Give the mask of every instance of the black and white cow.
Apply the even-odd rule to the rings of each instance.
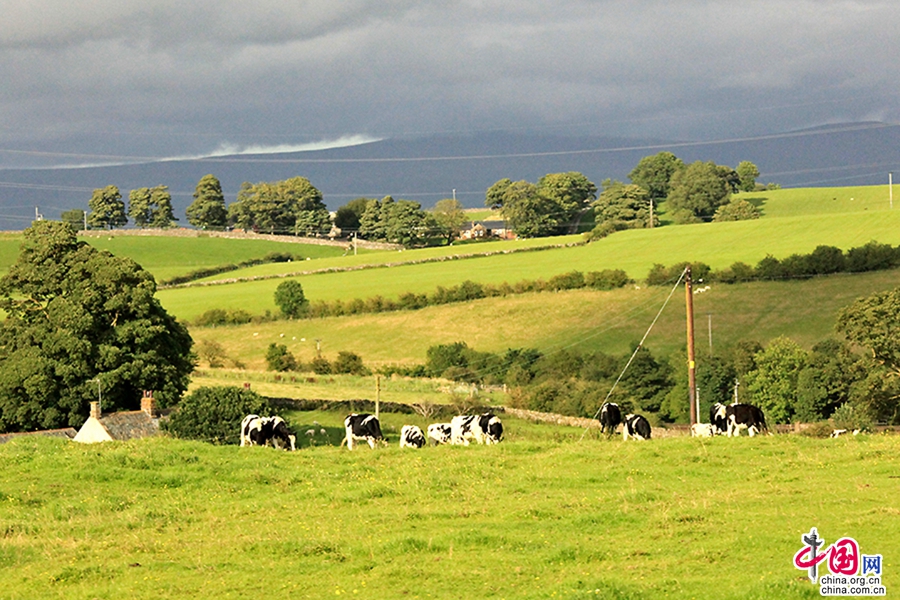
[[[725,435],[727,432],[727,407],[718,402],[710,406],[710,424],[712,425],[715,435]]]
[[[255,420],[260,418],[259,415],[251,414],[244,417],[241,424],[240,441],[240,446],[243,447],[250,444],[249,431],[249,424]]]
[[[250,445],[267,446],[271,444],[275,449],[296,450],[295,436],[289,432],[287,425],[283,418],[279,416],[269,417],[262,417],[255,415],[248,415],[242,422],[241,445]]]
[[[491,413],[485,413],[481,415],[462,415],[454,417],[451,421],[451,443],[458,445],[469,445],[469,440],[473,440],[480,444],[496,444],[502,439],[503,427],[499,419]]]
[[[450,443],[452,439],[452,427],[450,423],[435,423],[428,426],[427,430],[429,439],[434,440],[436,445]]]
[[[622,417],[620,409],[617,404],[609,402],[605,402],[601,407],[599,415],[599,419],[601,426],[601,433],[605,433],[609,436],[613,435],[619,425],[622,421]]]
[[[382,444],[386,444],[382,434],[379,421],[374,415],[368,414],[358,414],[354,413],[347,416],[344,422],[345,426],[346,436],[341,445],[346,444],[349,450],[353,450],[355,441],[366,441],[370,447],[374,449],[376,441]]]
[[[651,428],[649,423],[646,418],[641,415],[629,414],[624,417],[623,424],[623,440],[627,441],[630,437],[639,440],[647,440],[651,439]]]
[[[748,435],[752,437],[758,433],[764,432],[769,433],[762,410],[755,406],[750,404],[732,404],[726,408],[727,434],[730,438],[739,436],[742,429],[748,429]]]
[[[426,445],[426,439],[424,434],[420,428],[414,425],[406,425],[402,427],[400,437],[400,447],[421,448]]]

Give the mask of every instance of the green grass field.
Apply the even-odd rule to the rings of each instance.
[[[230,239],[215,237],[137,236],[109,236],[101,232],[81,237],[93,246],[120,256],[126,256],[133,259],[154,275],[158,282],[199,269],[237,263],[251,259],[260,258],[272,252],[288,253],[311,259],[338,257],[345,253],[345,248],[336,246],[281,242],[262,239]]]
[[[833,188],[800,188],[740,193],[737,197],[747,199],[761,208],[763,219],[820,214],[849,213],[864,211],[881,211],[890,210],[890,191],[887,185],[877,186],[856,186]],[[894,185],[894,195],[900,210],[900,185]]]
[[[549,353],[563,348],[625,354],[642,338],[671,288],[640,286],[607,292],[586,290],[534,293],[426,308],[421,310],[291,321],[284,320],[230,327],[190,329],[195,341],[212,340],[222,345],[229,357],[245,364],[248,369],[265,369],[264,352],[270,343],[283,344],[305,363],[315,357],[316,339],[321,340],[323,355],[332,360],[341,349],[358,353],[368,365],[423,363],[429,345],[462,341],[480,351],[504,352],[508,348],[533,347]],[[727,347],[742,339],[753,339],[763,343],[784,334],[806,347],[832,336],[837,312],[857,298],[900,286],[900,270],[824,277],[804,281],[758,282],[732,285],[718,284],[694,298],[698,358],[708,352],[708,329],[712,322],[714,349]],[[685,345],[684,291],[678,289],[645,344],[658,356],[665,356]]]
[[[821,244],[832,245],[846,250],[874,240],[895,245],[900,243],[900,211],[892,211],[822,215],[727,223],[690,225],[649,230],[627,230],[588,245],[530,252],[515,253],[422,264],[410,264],[357,271],[312,274],[298,277],[308,298],[325,300],[363,298],[379,295],[394,299],[404,292],[430,293],[440,285],[449,286],[468,280],[484,283],[514,282],[544,278],[575,269],[585,272],[613,268],[623,269],[638,281],[644,279],[654,263],[672,264],[684,261],[702,261],[716,268],[724,268],[739,260],[752,265],[769,254],[782,258],[795,253],[808,253]],[[273,293],[281,279],[275,278],[202,288],[192,287],[159,291],[159,296],[165,308],[180,318],[190,320],[211,307],[246,310],[257,315],[274,308]],[[294,265],[276,264],[247,269],[241,272],[244,276],[296,271]],[[406,251],[400,254],[409,261],[448,249]],[[386,256],[382,253],[356,259],[352,264],[384,262]],[[322,265],[336,264],[347,259],[320,260]]]
[[[897,437],[869,436],[822,440],[791,436],[701,440],[677,436],[644,443],[601,440],[579,429],[527,423],[506,417],[506,440],[497,446],[398,449],[396,432],[410,417],[382,414],[391,447],[351,452],[326,444],[292,453],[163,439],[85,446],[59,440],[19,440],[0,446],[0,581],[6,599],[237,598],[256,596],[302,598],[576,598],[649,599],[662,598],[783,599],[819,597],[818,591],[792,563],[802,535],[815,525],[828,545],[844,535],[855,538],[864,554],[883,554],[883,582],[891,596],[899,587],[900,524],[896,481],[900,443]],[[335,434],[343,415],[301,412],[292,417],[301,428],[316,421]]]

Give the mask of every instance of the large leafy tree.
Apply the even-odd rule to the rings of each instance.
[[[551,200],[542,195],[536,185],[523,180],[514,182],[507,186],[503,195],[503,201],[501,213],[512,229],[521,237],[539,237],[551,235],[557,232],[560,226],[560,215],[557,205]]]
[[[597,187],[580,172],[549,173],[537,181],[537,187],[540,194],[544,197],[551,200],[556,206],[559,221],[563,224],[572,224],[580,213],[587,208],[597,198]]]
[[[670,183],[675,173],[684,169],[684,163],[671,152],[664,151],[651,156],[644,157],[629,174],[629,180],[645,189],[653,200],[660,200],[666,198],[670,191]]]
[[[624,224],[627,228],[639,228],[650,227],[650,196],[646,189],[635,184],[627,184],[617,181],[605,180],[603,184],[603,191],[593,204],[598,225],[608,221]]]
[[[448,245],[458,235],[461,228],[468,220],[467,216],[462,205],[458,200],[452,199],[442,199],[436,203],[431,212],[435,226],[439,235],[447,240]]]
[[[345,234],[350,231],[357,231],[360,227],[362,216],[372,198],[359,197],[338,208],[335,215],[334,225],[342,230]]]
[[[497,211],[502,208],[504,203],[504,196],[507,190],[513,183],[508,177],[495,182],[486,192],[485,201],[485,206]]]
[[[88,225],[93,228],[108,229],[124,226],[127,222],[126,208],[119,190],[117,186],[111,185],[104,188],[95,189],[89,202],[90,212],[87,217]]]
[[[274,302],[279,307],[283,314],[289,318],[297,318],[303,316],[308,309],[309,302],[305,295],[301,284],[295,280],[289,279],[279,284],[274,294]]]
[[[407,200],[396,200],[389,195],[381,200],[370,200],[360,220],[360,236],[366,239],[401,244],[408,247],[417,245],[424,241],[427,231],[427,216],[418,202]]]
[[[797,421],[811,422],[830,417],[837,408],[851,399],[851,389],[857,382],[865,379],[869,371],[867,361],[854,354],[845,342],[829,339],[816,344],[808,356],[807,366],[799,373],[796,412]]]
[[[728,174],[712,162],[697,161],[674,174],[670,183],[671,187],[667,201],[678,222],[689,222],[711,218],[719,207],[729,202],[733,182],[729,177],[733,170],[728,169]]]
[[[739,187],[741,191],[753,192],[756,188],[756,180],[760,175],[758,167],[753,163],[749,161],[741,161],[738,165],[735,171],[739,179]]]
[[[873,359],[882,364],[895,374],[900,375],[900,288],[887,292],[882,292],[858,299],[839,313],[836,325],[837,331],[853,343],[867,349]]]
[[[229,222],[245,229],[253,228],[272,233],[312,234],[327,231],[330,226],[330,217],[323,201],[321,192],[312,185],[305,177],[295,177],[284,181],[272,182],[264,182],[256,184],[244,183],[239,192],[236,202],[228,207]]]
[[[61,212],[60,220],[66,223],[76,232],[81,230],[84,226],[86,215],[84,210],[80,209],[72,209]]]
[[[25,231],[20,256],[0,282],[0,308],[7,314],[0,327],[0,430],[26,430],[80,425],[88,413],[89,401],[96,399],[100,390],[104,411],[139,407],[142,390],[154,390],[162,406],[176,403],[187,387],[189,375],[193,368],[192,341],[185,327],[168,314],[154,296],[157,287],[152,276],[131,259],[119,258],[77,240],[71,228],[63,222],[39,221]]]
[[[757,368],[746,375],[747,388],[753,400],[764,412],[769,422],[780,423],[789,423],[795,412],[798,399],[798,379],[801,372],[808,364],[808,353],[791,339],[783,336],[771,341],[767,347],[755,357]]]
[[[186,209],[186,216],[190,224],[201,229],[221,230],[226,227],[228,220],[228,214],[220,182],[215,176],[208,174],[200,179],[193,194],[194,200]]]
[[[171,228],[177,220],[174,216],[170,193],[167,186],[161,185],[153,188],[139,188],[131,191],[129,195],[129,202],[128,215],[138,228],[148,227],[153,228]]]

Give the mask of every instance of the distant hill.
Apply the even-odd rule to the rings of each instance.
[[[351,147],[295,153],[238,156],[66,169],[0,169],[0,229],[21,229],[29,225],[37,210],[46,218],[58,218],[63,209],[86,208],[92,189],[116,184],[126,197],[130,189],[162,184],[169,186],[180,223],[186,225],[184,213],[198,180],[209,172],[221,179],[227,202],[233,201],[242,182],[272,181],[300,175],[309,178],[323,193],[331,210],[358,196],[379,197],[387,195],[419,201],[426,207],[453,194],[468,207],[482,206],[485,189],[501,178],[536,180],[548,172],[580,171],[597,184],[607,178],[624,180],[641,157],[668,149],[687,162],[709,160],[734,166],[742,160],[750,160],[759,166],[762,182],[776,182],[786,187],[883,184],[890,170],[900,171],[900,125],[873,122],[835,125],[768,136],[707,142],[628,139],[594,136],[562,136],[501,132],[388,139]]]

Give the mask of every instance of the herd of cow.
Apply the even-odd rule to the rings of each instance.
[[[501,440],[503,433],[502,421],[490,412],[479,415],[460,415],[455,417],[448,423],[437,423],[427,426],[427,437],[417,425],[404,425],[401,430],[400,447],[422,448],[429,438],[436,444],[469,445],[470,441],[482,444],[495,444]],[[280,417],[261,417],[257,415],[247,415],[241,423],[240,446],[256,445],[263,446],[271,445],[278,449],[295,450],[295,436],[290,433],[284,420]],[[347,416],[344,422],[346,435],[341,444],[352,450],[357,442],[364,442],[374,449],[377,444],[386,445],[387,443],[382,433],[379,421],[373,414],[353,414]]]
[[[435,444],[469,445],[471,440],[479,444],[496,444],[502,439],[503,425],[495,415],[489,412],[479,415],[458,415],[448,423],[435,423],[427,426],[427,435],[416,425],[403,425],[400,436],[400,447],[422,448],[430,440]],[[726,406],[716,402],[710,409],[710,422],[691,425],[691,435],[697,437],[712,437],[716,435],[739,436],[741,431],[746,429],[751,437],[768,430],[763,413],[758,407],[750,404],[737,403]],[[240,445],[274,446],[274,448],[296,450],[295,436],[290,434],[286,422],[280,417],[262,417],[258,415],[248,415],[241,423]],[[651,426],[643,415],[627,414],[623,417],[618,404],[607,402],[600,407],[599,418],[602,433],[612,436],[621,424],[623,439],[651,440]],[[345,435],[341,445],[346,444],[351,451],[357,442],[364,442],[374,449],[376,444],[387,445],[379,421],[374,415],[353,413],[344,419]]]
[[[696,437],[712,437],[716,435],[739,436],[741,431],[746,429],[751,437],[762,432],[769,433],[762,410],[752,404],[738,403],[727,406],[716,402],[710,409],[710,423],[695,423],[691,428],[691,436]],[[651,428],[648,421],[642,415],[628,414],[623,418],[619,407],[616,403],[606,402],[601,407],[599,414],[601,433],[614,434],[619,425],[622,425],[623,439],[647,440],[651,438]]]

